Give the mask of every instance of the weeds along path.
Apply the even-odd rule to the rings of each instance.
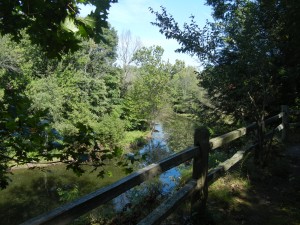
[[[237,168],[219,180],[210,187],[208,201],[208,210],[209,216],[207,224],[221,224],[236,225],[241,224],[248,225],[252,224],[261,225],[300,225],[300,134],[299,129],[282,149],[273,149],[278,152],[273,154],[269,161],[268,165],[264,168],[260,168],[254,165],[251,158],[245,161]]]
[[[207,225],[273,225],[300,225],[300,158],[298,154],[294,155],[287,154],[288,148],[281,148],[277,147],[271,157],[266,167],[262,168],[254,165],[252,157],[248,157],[244,161],[225,176],[219,179],[209,187],[209,192],[207,206],[207,218],[205,218]],[[185,204],[162,225],[183,225],[197,225],[191,221],[189,214],[189,205]]]

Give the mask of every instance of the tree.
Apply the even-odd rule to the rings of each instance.
[[[178,51],[198,56],[204,64],[204,70],[199,74],[200,84],[206,89],[211,100],[219,111],[220,115],[232,115],[235,122],[256,121],[259,126],[258,140],[262,151],[264,126],[262,122],[266,116],[270,115],[274,110],[278,111],[279,104],[294,104],[299,94],[299,67],[300,63],[299,54],[299,32],[290,30],[300,23],[295,18],[299,17],[295,10],[299,10],[299,1],[262,1],[236,0],[232,1],[214,0],[207,0],[207,4],[213,7],[214,22],[208,22],[204,28],[200,28],[193,18],[190,24],[185,24],[182,30],[172,16],[167,14],[166,10],[162,7],[162,13],[151,11],[157,15],[155,25],[160,26],[160,31],[168,38],[175,38],[182,46]],[[255,156],[261,158],[263,151]],[[290,15],[294,15],[292,20]]]
[[[125,116],[133,125],[133,127],[137,127],[145,125],[149,126],[152,122],[158,115],[161,109],[168,101],[168,97],[169,89],[167,85],[170,79],[170,75],[167,68],[165,63],[162,61],[163,49],[159,46],[153,46],[148,48],[144,47],[137,51],[134,56],[134,61],[139,68],[137,76],[134,80],[132,85],[129,90],[127,95],[125,98]]]
[[[109,6],[117,0],[104,0],[100,1],[86,0],[46,1],[11,0],[0,3],[0,33],[6,36],[0,36],[0,135],[0,187],[5,188],[8,184],[9,179],[7,175],[11,166],[33,162],[45,162],[58,161],[66,163],[68,168],[81,175],[84,171],[82,166],[88,162],[94,169],[101,168],[121,153],[119,142],[122,138],[124,127],[123,123],[120,119],[120,70],[115,66],[117,41],[116,31],[110,28],[106,22]],[[85,18],[78,17],[80,4],[93,4],[97,8]],[[103,168],[98,174],[102,177],[105,173]],[[11,38],[19,43],[12,42]]]
[[[160,31],[168,38],[175,38],[182,46],[178,51],[197,55],[204,64],[205,68],[199,75],[201,85],[206,88],[214,104],[219,108],[221,112],[234,115],[236,119],[243,119],[260,121],[272,111],[274,107],[285,102],[293,103],[299,90],[299,82],[293,82],[293,89],[286,89],[295,78],[295,73],[287,73],[289,69],[297,70],[295,65],[299,65],[299,60],[290,60],[290,55],[286,53],[287,49],[283,43],[295,43],[295,48],[299,49],[295,41],[296,35],[289,34],[292,21],[286,22],[286,16],[296,12],[290,8],[299,8],[299,2],[281,2],[277,5],[275,1],[230,1],[209,0],[208,4],[213,7],[214,22],[208,22],[203,29],[198,26],[193,18],[190,24],[185,24],[181,30],[173,17],[167,14],[166,10],[162,8],[162,13],[152,11],[157,17],[156,25],[160,27]],[[286,41],[284,34],[292,39]],[[288,65],[293,61],[293,66]],[[286,98],[287,95],[294,98]]]
[[[76,69],[81,71],[90,77],[103,80],[105,82],[107,94],[109,105],[111,109],[115,106],[120,104],[121,80],[121,70],[117,68],[115,64],[117,57],[117,47],[118,39],[116,31],[111,27],[108,29],[103,29],[103,36],[106,40],[99,43],[95,43],[92,39],[82,42],[82,49],[78,51],[73,54],[69,54],[69,57],[65,61],[74,65]]]
[[[180,70],[174,74],[170,83],[171,89],[171,93],[173,108],[174,111],[178,113],[185,113],[194,114],[198,111],[199,101],[208,104],[205,98],[205,91],[198,86],[199,81],[197,78],[197,73],[195,72],[195,68],[191,67],[185,67]],[[177,65],[175,62],[175,67]]]
[[[36,155],[42,155],[47,148],[45,145],[47,140],[50,142],[57,140],[48,128],[48,124],[44,119],[44,112],[40,111],[33,112],[30,108],[30,104],[31,102],[25,92],[27,83],[31,81],[29,77],[22,73],[22,68],[21,64],[23,59],[20,57],[21,53],[21,49],[12,44],[7,36],[0,39],[0,94],[0,188],[3,188],[7,186],[9,181],[8,172],[10,167],[14,165],[15,162],[24,163],[36,160]]]
[[[122,85],[122,93],[125,94],[127,90],[129,85],[131,84],[133,77],[134,70],[132,66],[134,54],[142,47],[142,44],[139,38],[135,38],[134,40],[129,29],[126,31],[122,31],[121,35],[119,36],[118,53],[118,59],[120,62],[123,70]]]
[[[11,41],[8,36],[1,37],[0,42],[0,138],[0,187],[3,188],[7,186],[9,180],[7,175],[11,166],[32,162],[46,162],[59,161],[65,163],[78,174],[84,173],[83,165],[88,163],[94,168],[102,168],[111,158],[115,158],[121,154],[120,141],[123,135],[124,123],[120,120],[117,108],[120,103],[120,70],[113,65],[116,55],[116,32],[112,30],[106,30],[104,34],[111,43],[82,42],[83,48],[74,53],[63,54],[60,59],[43,60],[45,56],[36,45],[32,45],[28,39],[22,39],[19,45]],[[99,176],[103,176],[106,171],[100,169]]]
[[[92,37],[97,43],[102,40],[103,28],[108,26],[106,20],[111,3],[117,2],[117,0],[103,0],[99,1],[95,0],[67,0],[61,1],[21,0],[11,0],[9,1],[1,1],[0,6],[0,31],[2,35],[11,34],[16,41],[20,41],[22,38],[21,32],[24,28],[29,36],[32,43],[40,45],[45,52],[51,57],[59,55],[61,51],[65,52],[78,50],[82,38]],[[90,13],[86,18],[79,17],[80,8],[79,3],[85,5],[91,4],[95,6],[95,10]]]

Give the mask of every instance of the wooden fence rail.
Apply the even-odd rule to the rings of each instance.
[[[116,182],[106,187],[102,188],[79,199],[70,203],[60,207],[48,213],[43,214],[22,224],[25,225],[36,225],[41,224],[50,225],[59,225],[68,224],[76,218],[105,203],[109,201],[123,193],[128,190],[140,184],[145,181],[150,179],[170,169],[195,157],[200,148],[196,147],[191,147],[156,163],[143,168]]]
[[[194,147],[190,147],[176,154],[170,156],[156,163],[150,165],[133,173],[126,177],[106,187],[100,189],[68,204],[62,206],[50,212],[41,215],[25,222],[21,225],[62,225],[67,224],[95,208],[109,201],[130,189],[160,174],[189,160],[193,159],[193,172],[191,180],[173,196],[166,200],[145,218],[138,223],[138,225],[146,225],[159,224],[180,205],[181,202],[192,196],[191,201],[192,212],[196,212],[201,215],[205,210],[208,188],[208,186],[243,158],[244,154],[257,147],[257,142],[248,147],[235,153],[231,158],[220,164],[216,167],[208,171],[208,157],[209,151],[218,148],[239,138],[258,128],[257,123],[253,123],[248,126],[241,128],[215,138],[209,139],[209,134],[206,128],[196,129],[194,139]],[[272,117],[265,120],[263,124],[268,125],[280,122],[272,132],[267,134],[266,137],[273,137],[274,131],[282,131],[282,138],[285,139],[289,128],[288,119],[288,107],[282,106],[282,112]]]

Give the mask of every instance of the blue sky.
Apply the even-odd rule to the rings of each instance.
[[[190,22],[189,16],[194,15],[195,19],[202,28],[207,20],[211,20],[211,10],[209,6],[204,5],[205,0],[131,0],[119,0],[119,2],[111,5],[108,20],[113,27],[117,30],[120,35],[123,31],[130,30],[133,37],[139,37],[141,40],[144,46],[159,45],[163,47],[165,51],[164,56],[164,60],[168,60],[173,63],[177,59],[184,60],[188,65],[199,66],[199,62],[196,60],[185,54],[174,53],[174,50],[178,48],[179,46],[175,40],[167,40],[163,35],[159,33],[159,28],[150,24],[155,21],[155,16],[149,12],[149,7],[152,7],[156,11],[160,11],[160,6],[164,6],[167,10],[168,13],[172,14],[176,21],[181,25],[185,22]],[[87,7],[84,11],[89,10]]]

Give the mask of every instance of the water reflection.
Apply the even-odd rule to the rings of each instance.
[[[172,151],[176,152],[180,151],[184,149],[188,146],[192,146],[193,144],[193,136],[195,128],[197,125],[195,119],[189,117],[184,115],[173,115],[163,120],[165,121],[163,123],[164,131],[165,135],[164,135],[169,147]]]
[[[139,167],[142,168],[152,163],[154,163],[167,157],[173,153],[173,152],[168,146],[165,133],[162,124],[156,123],[153,128],[151,135],[151,139],[149,141],[138,153],[146,156],[145,160],[139,163]],[[175,188],[177,184],[176,180],[180,176],[180,172],[178,168],[172,168],[159,176],[159,179],[155,181],[156,185],[155,187],[160,195],[167,195]],[[126,209],[127,205],[132,203],[129,196],[133,196],[132,192],[140,196],[140,197],[149,193],[149,185],[153,185],[151,181],[147,184],[141,184],[138,188],[134,189],[122,194],[118,197],[113,200],[115,204],[115,210],[120,211]]]
[[[63,202],[61,199],[69,199],[69,194],[73,190],[74,195],[78,192],[78,196],[73,196],[76,198],[95,190],[125,176],[120,169],[112,165],[108,170],[114,174],[113,177],[107,177],[104,179],[98,179],[95,174],[91,174],[87,173],[80,177],[75,176],[71,171],[66,171],[65,166],[58,166],[49,167],[43,171],[36,171],[21,170],[15,172],[13,185],[8,189],[1,192],[0,201],[0,223],[9,224],[17,224],[46,211],[53,209]],[[165,120],[163,124],[158,123],[154,126],[151,138],[147,144],[139,152],[140,155],[145,155],[145,160],[139,163],[138,169],[165,158],[177,151],[186,147],[192,138],[187,135],[192,136],[191,126],[183,123],[190,121],[176,119]],[[104,209],[111,212],[114,208],[118,211],[122,211],[141,201],[145,198],[151,203],[155,195],[156,200],[162,198],[172,192],[177,183],[181,171],[177,168],[173,168],[160,175],[159,177],[148,182],[146,182],[118,197],[108,204],[104,206]],[[79,188],[76,193],[74,188]],[[145,196],[150,193],[150,197]],[[148,203],[145,200],[144,204]]]
[[[156,123],[153,129],[152,136],[151,134],[151,139],[148,144],[143,147],[140,151],[140,154],[145,154],[147,155],[145,164],[146,163],[154,163],[165,158],[174,153],[169,147],[167,143],[167,137],[163,129],[163,128],[162,124],[158,123]],[[173,189],[176,185],[176,179],[180,176],[180,172],[178,168],[172,168],[159,176],[159,180],[161,181],[162,185],[162,194],[166,194],[172,191]]]

